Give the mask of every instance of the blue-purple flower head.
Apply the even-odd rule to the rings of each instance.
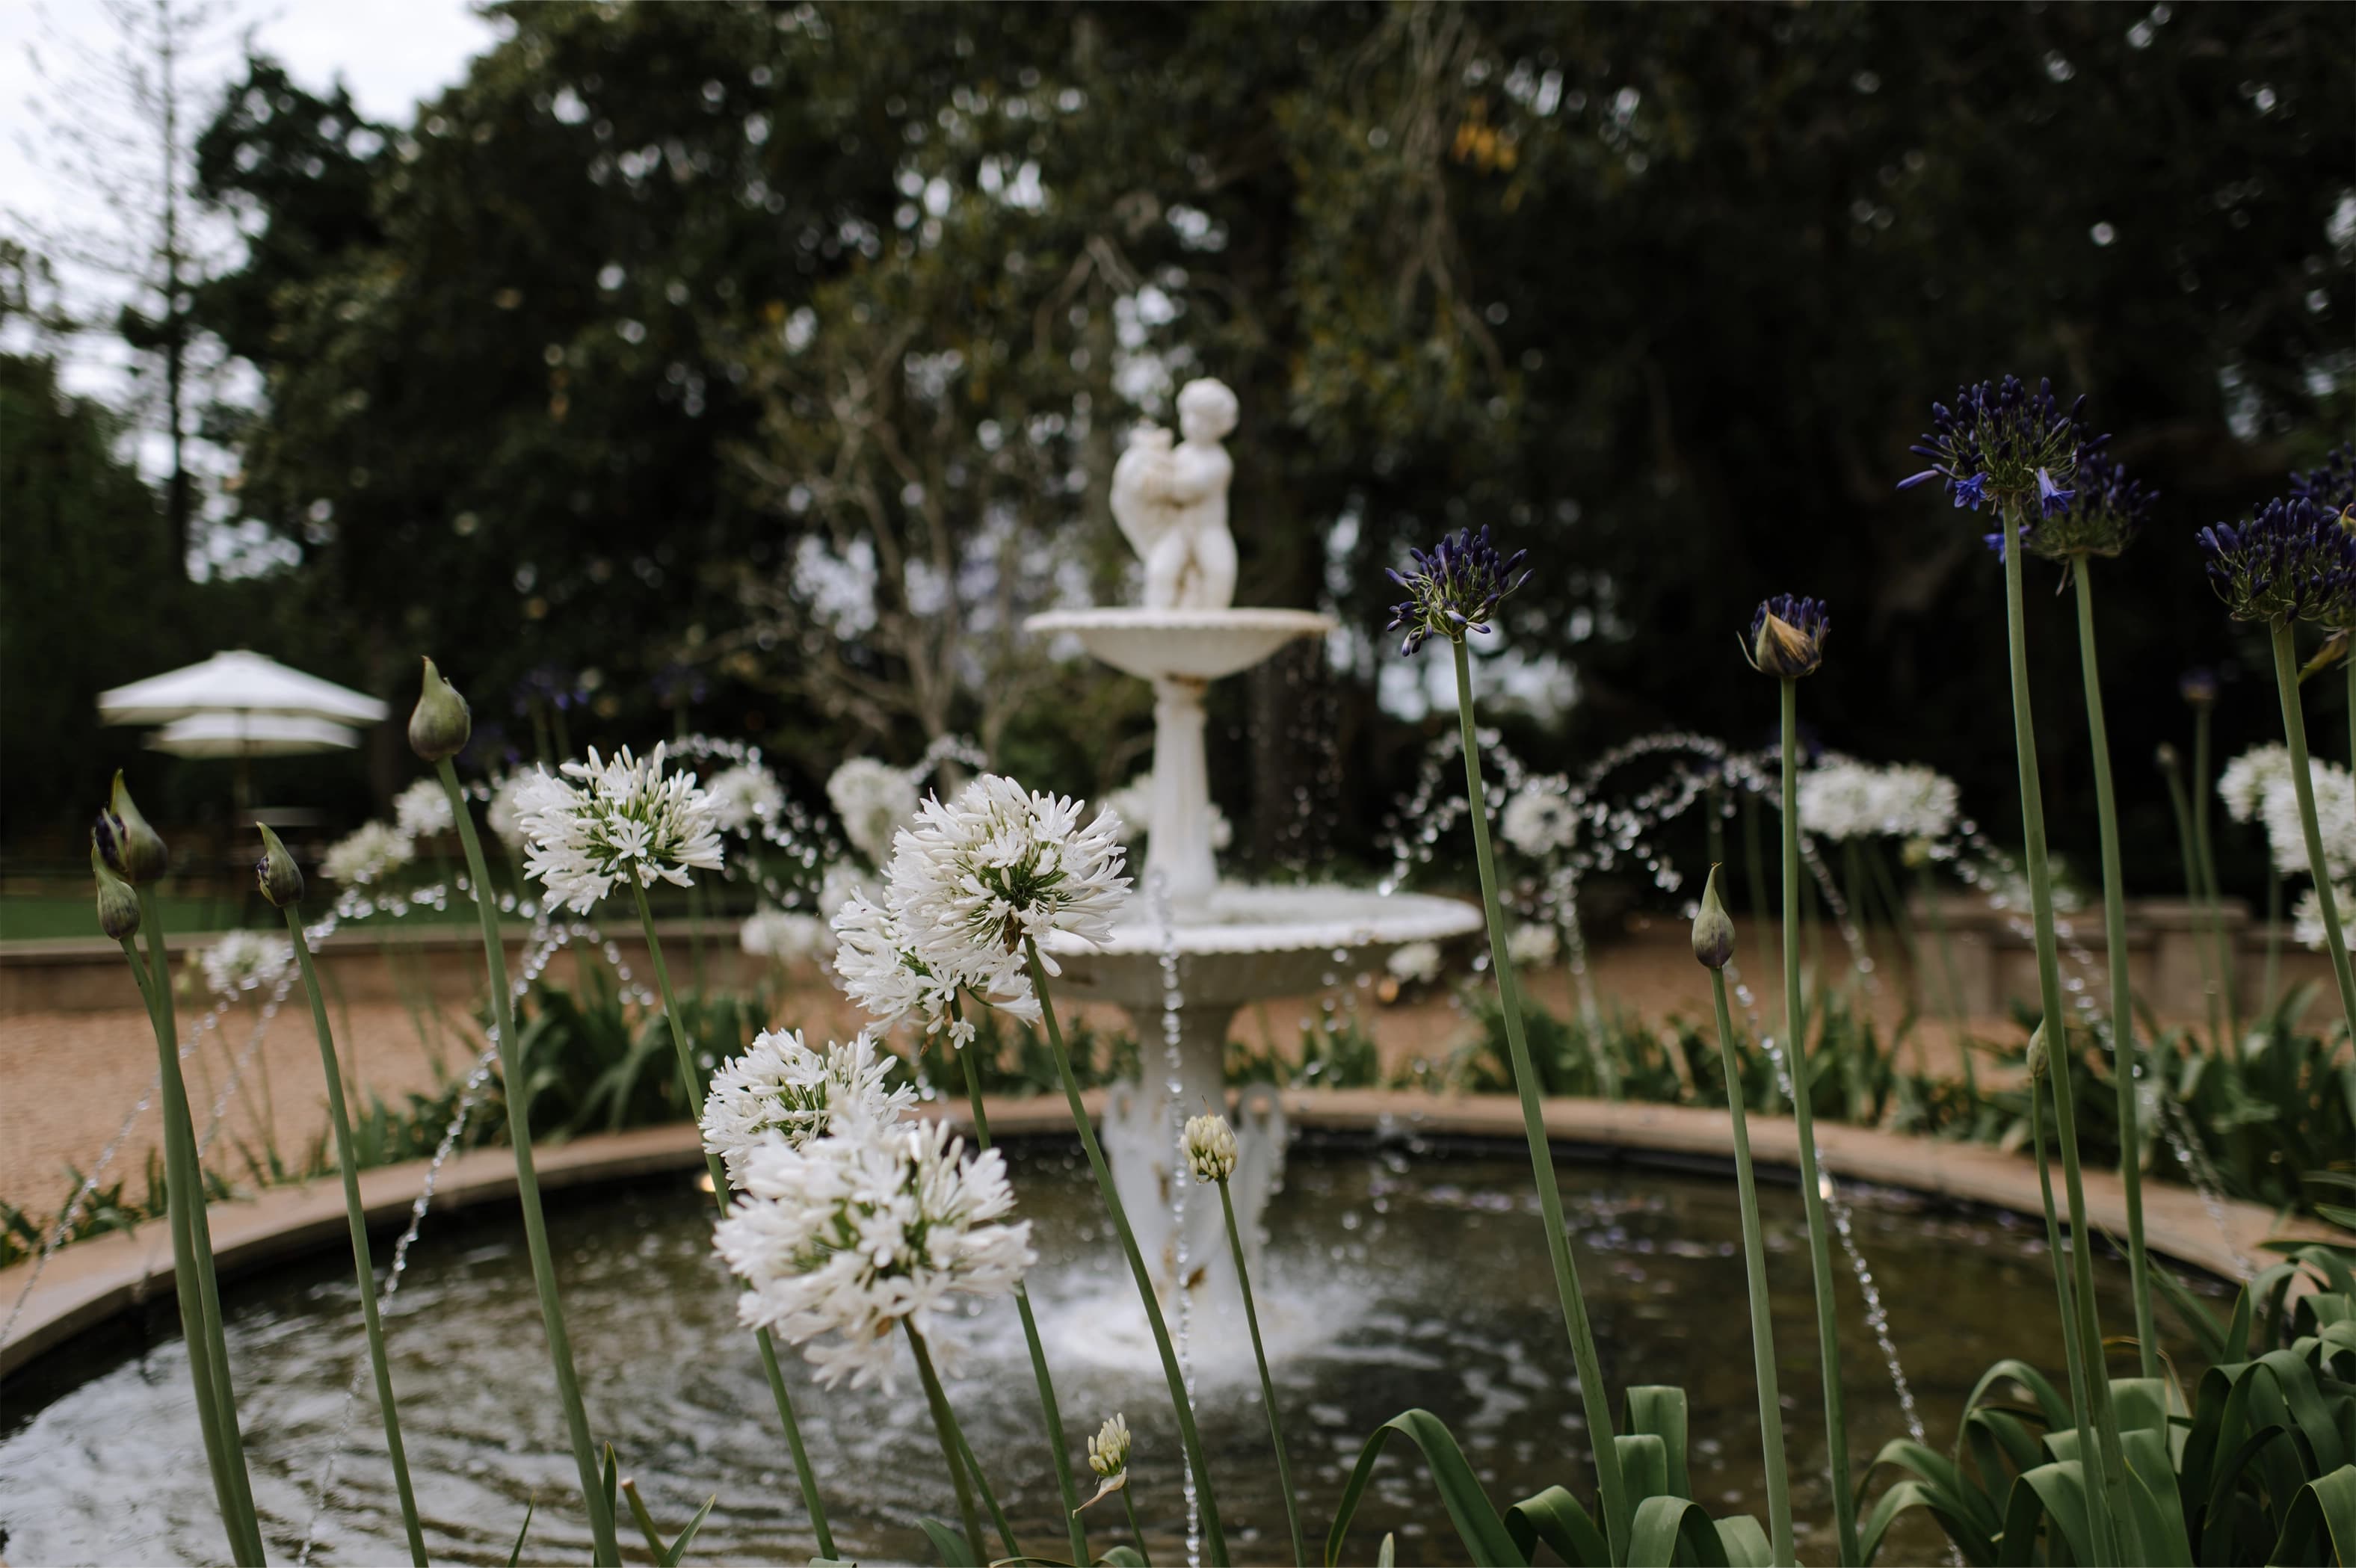
[[[2240,524],[2218,524],[2201,530],[2196,538],[2205,555],[2211,585],[2235,619],[2273,624],[2310,619],[2342,628],[2356,624],[2356,535],[2340,527],[2336,514],[2308,497],[2295,496],[2270,501]]]
[[[1476,536],[1469,528],[1443,538],[1430,552],[1410,549],[1412,568],[1406,573],[1389,570],[1388,576],[1408,592],[1408,599],[1394,606],[1387,630],[1406,630],[1401,654],[1411,654],[1432,634],[1460,643],[1469,631],[1486,632],[1501,601],[1525,584],[1530,572],[1519,569],[1526,550],[1502,557],[1484,526]]]
[[[2030,552],[2051,560],[2068,560],[2086,556],[2116,557],[2133,541],[2157,498],[2157,493],[2128,476],[2121,465],[2100,453],[2088,453],[2078,464],[2069,502],[2034,525],[2025,536]]]
[[[2189,704],[2196,706],[2212,705],[2219,699],[2221,681],[2216,671],[2207,667],[2194,667],[2186,670],[2179,677],[2179,696]]]
[[[1762,602],[1754,613],[1744,646],[1745,656],[1754,669],[1777,678],[1792,680],[1812,674],[1820,667],[1829,627],[1828,611],[1822,601],[1783,593]]]
[[[2083,397],[2063,411],[2045,380],[2033,391],[2015,376],[1960,388],[1954,405],[1933,404],[1933,429],[1909,450],[1931,460],[1932,466],[1900,482],[1901,491],[1939,477],[1956,507],[1974,508],[1991,502],[2026,511],[2030,496],[2038,500],[2038,516],[2051,517],[2070,503],[2078,464],[2106,438],[2089,438],[2080,417]]]
[[[2344,443],[2329,450],[2321,467],[2291,475],[2291,491],[2294,496],[2312,501],[2340,517],[2343,523],[2356,528],[2356,443]]]

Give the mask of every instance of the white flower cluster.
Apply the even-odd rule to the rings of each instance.
[[[740,927],[740,945],[746,955],[771,958],[783,965],[822,960],[835,950],[835,937],[827,922],[815,915],[764,906],[744,921]]]
[[[716,825],[723,831],[742,836],[756,832],[760,824],[778,816],[785,805],[783,788],[770,770],[757,763],[746,763],[731,766],[716,773],[705,787]]]
[[[230,997],[275,983],[294,961],[291,940],[284,935],[242,930],[225,933],[202,954],[200,967],[209,990],[217,997]]]
[[[2322,952],[2328,944],[2319,890],[2311,884],[2302,891],[2294,911],[2296,939],[2313,951]],[[2342,944],[2356,951],[2356,921],[2351,921],[2351,888],[2341,882],[2333,887],[2334,907],[2341,924]]]
[[[437,777],[429,774],[414,781],[393,798],[394,823],[400,834],[412,839],[427,838],[455,831],[455,820],[446,791]]]
[[[1088,1440],[1087,1457],[1091,1471],[1106,1483],[1105,1490],[1117,1490],[1126,1485],[1132,1439],[1123,1413],[1116,1413],[1102,1424],[1098,1433]]]
[[[1508,954],[1513,962],[1518,966],[1535,966],[1551,964],[1558,955],[1559,941],[1557,930],[1551,923],[1542,921],[1527,921],[1516,926],[1508,938]]]
[[[917,814],[918,799],[915,778],[907,772],[868,757],[847,760],[831,773],[825,788],[847,841],[873,865],[880,868],[890,858],[895,834]]]
[[[2245,824],[2256,821],[2268,795],[2278,786],[2287,789],[2291,784],[2290,756],[2287,747],[2279,741],[2257,745],[2230,762],[2218,780],[2217,795],[2232,821]]]
[[[620,882],[649,887],[658,880],[691,886],[690,869],[718,870],[722,866],[720,837],[712,806],[692,773],[664,773],[665,746],[659,744],[642,762],[626,748],[606,761],[593,748],[585,763],[566,763],[562,771],[581,784],[537,772],[518,800],[519,818],[528,842],[526,871],[541,881],[555,900],[585,915]]]
[[[414,851],[413,840],[396,828],[380,821],[370,821],[328,848],[321,860],[321,872],[331,880],[351,886],[365,886],[378,881],[412,861]]]
[[[1558,781],[1534,781],[1508,800],[1500,816],[1500,832],[1509,845],[1526,857],[1539,859],[1569,848],[1575,843],[1580,819],[1562,785]]]
[[[1442,955],[1438,945],[1429,940],[1407,943],[1393,950],[1385,962],[1387,972],[1402,984],[1429,984],[1439,978],[1442,966]]]
[[[1151,772],[1136,775],[1123,785],[1104,795],[1098,804],[1098,816],[1117,818],[1117,835],[1123,845],[1134,845],[1144,840],[1150,832],[1153,801],[1153,778]],[[1209,842],[1215,850],[1225,850],[1233,842],[1232,824],[1215,803],[1210,807]]]
[[[873,1037],[864,1030],[846,1043],[830,1043],[822,1054],[805,1046],[800,1031],[762,1031],[744,1053],[725,1063],[712,1078],[701,1122],[704,1148],[722,1158],[732,1187],[744,1188],[745,1163],[754,1150],[774,1140],[798,1149],[826,1133],[837,1123],[891,1123],[901,1119],[916,1103],[916,1092],[908,1086],[886,1087],[892,1059],[878,1052]]]
[[[1957,818],[1958,791],[1955,783],[1930,768],[1917,764],[1878,765],[1827,752],[1815,766],[1801,773],[1797,790],[1801,827],[1813,837],[1831,840],[1882,836],[1912,840],[1939,840],[1952,833]]]
[[[1222,1183],[1231,1178],[1237,1165],[1238,1148],[1234,1133],[1223,1116],[1206,1114],[1190,1118],[1183,1128],[1183,1147],[1189,1168],[1198,1183]]]
[[[738,1302],[741,1320],[799,1345],[823,1384],[890,1385],[896,1350],[892,1331],[905,1321],[938,1353],[949,1348],[932,1331],[955,1296],[991,1296],[1012,1292],[1034,1260],[1028,1221],[1008,1221],[1013,1203],[1002,1157],[995,1149],[962,1162],[962,1143],[944,1125],[841,1116],[828,1134],[796,1147],[781,1137],[765,1139],[744,1155],[744,1195],[715,1230],[717,1250],[747,1286]]]
[[[2336,882],[2356,876],[2356,778],[2342,765],[2309,757],[2309,776],[2324,858],[2329,877]],[[2312,874],[2293,773],[2288,770],[2286,755],[2281,773],[2265,783],[2256,815],[2267,835],[2276,866],[2284,875]]]
[[[519,769],[507,774],[493,786],[486,811],[486,821],[491,831],[512,855],[520,856],[528,845],[521,820],[520,800],[535,776],[532,771]]]

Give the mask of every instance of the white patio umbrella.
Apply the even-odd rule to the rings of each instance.
[[[359,739],[349,725],[380,722],[389,715],[386,703],[248,651],[233,650],[217,654],[206,661],[101,693],[97,702],[102,723],[164,725],[147,743],[154,749],[192,757],[230,758],[236,761],[235,798],[241,812],[249,806],[249,763],[256,756],[298,754],[352,748]]]
[[[262,713],[234,712],[197,714],[164,726],[145,741],[148,748],[197,759],[294,755],[355,748],[359,742],[359,733],[349,727],[316,718]]]

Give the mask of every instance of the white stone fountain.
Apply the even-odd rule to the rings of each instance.
[[[1220,881],[1215,859],[1203,699],[1209,682],[1258,665],[1292,639],[1330,635],[1332,620],[1307,611],[1231,607],[1237,559],[1226,519],[1231,462],[1219,442],[1236,424],[1236,397],[1220,381],[1192,381],[1177,398],[1183,442],[1151,425],[1135,431],[1112,478],[1113,516],[1147,566],[1143,605],[1046,612],[1026,622],[1032,633],[1071,636],[1098,659],[1153,684],[1156,729],[1148,849],[1128,909],[1110,941],[1098,947],[1062,938],[1052,945],[1065,976],[1058,993],[1121,1006],[1131,1015],[1142,1047],[1142,1083],[1117,1084],[1108,1100],[1103,1137],[1122,1199],[1166,1301],[1183,1275],[1195,1301],[1222,1309],[1233,1289],[1219,1205],[1207,1191],[1175,1221],[1176,1131],[1186,1116],[1225,1104],[1224,1055],[1231,1019],[1239,1007],[1272,997],[1305,994],[1377,965],[1393,947],[1477,931],[1481,911],[1457,900],[1323,886],[1249,886]],[[1276,1094],[1262,1084],[1245,1093],[1237,1121],[1241,1157],[1230,1188],[1239,1222],[1256,1251],[1259,1216],[1281,1173],[1287,1129]]]

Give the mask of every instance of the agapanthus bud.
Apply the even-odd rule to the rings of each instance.
[[[1198,1182],[1224,1182],[1232,1176],[1238,1157],[1236,1136],[1223,1116],[1208,1115],[1189,1118],[1183,1132],[1184,1151],[1190,1168]]]
[[[126,942],[139,931],[142,915],[135,890],[107,865],[92,835],[91,866],[96,882],[96,900],[100,928],[111,939]]]
[[[1098,1434],[1088,1440],[1087,1454],[1090,1470],[1115,1488],[1125,1485],[1132,1438],[1123,1414],[1117,1413],[1103,1423]]]
[[[1754,670],[1783,679],[1796,679],[1813,673],[1820,667],[1829,627],[1828,611],[1821,601],[1783,593],[1762,602],[1754,615],[1743,651]]]
[[[294,859],[273,829],[262,824],[260,828],[264,841],[264,853],[255,865],[258,884],[264,898],[274,907],[284,909],[299,902],[304,891],[304,880]]]
[[[1692,929],[1692,948],[1697,962],[1713,970],[1722,969],[1732,957],[1736,936],[1734,926],[1719,898],[1718,890],[1719,866],[1711,866]]]
[[[2045,1026],[2041,1020],[2029,1039],[2027,1049],[2026,1066],[2032,1081],[2040,1080],[2048,1073],[2050,1064]]]
[[[2170,742],[2161,742],[2156,749],[2154,753],[2156,765],[2164,773],[2173,773],[2179,764],[2180,753]]]
[[[2048,508],[2027,536],[2030,551],[2048,560],[2067,560],[2083,556],[2116,557],[2132,541],[2156,500],[2157,494],[2127,475],[2122,466],[2101,453],[2089,453],[2079,462],[2072,490],[2063,503]]]
[[[2196,667],[2186,671],[2179,677],[2179,695],[2187,703],[2197,707],[2215,703],[2219,695],[2219,680],[2215,671],[2204,667]]]
[[[408,733],[411,747],[422,759],[434,763],[455,755],[465,747],[471,734],[471,715],[465,699],[440,674],[432,658],[424,657],[422,693],[410,720]]]
[[[2280,624],[2295,620],[2319,620],[2331,626],[2346,626],[2356,618],[2356,539],[2338,526],[2337,515],[2309,498],[2296,496],[2271,500],[2239,524],[2216,524],[2198,533],[2211,585],[2235,620]]]
[[[118,770],[114,776],[108,805],[99,815],[92,827],[95,849],[111,870],[134,887],[160,879],[168,868],[169,857],[166,845],[137,809]]]

